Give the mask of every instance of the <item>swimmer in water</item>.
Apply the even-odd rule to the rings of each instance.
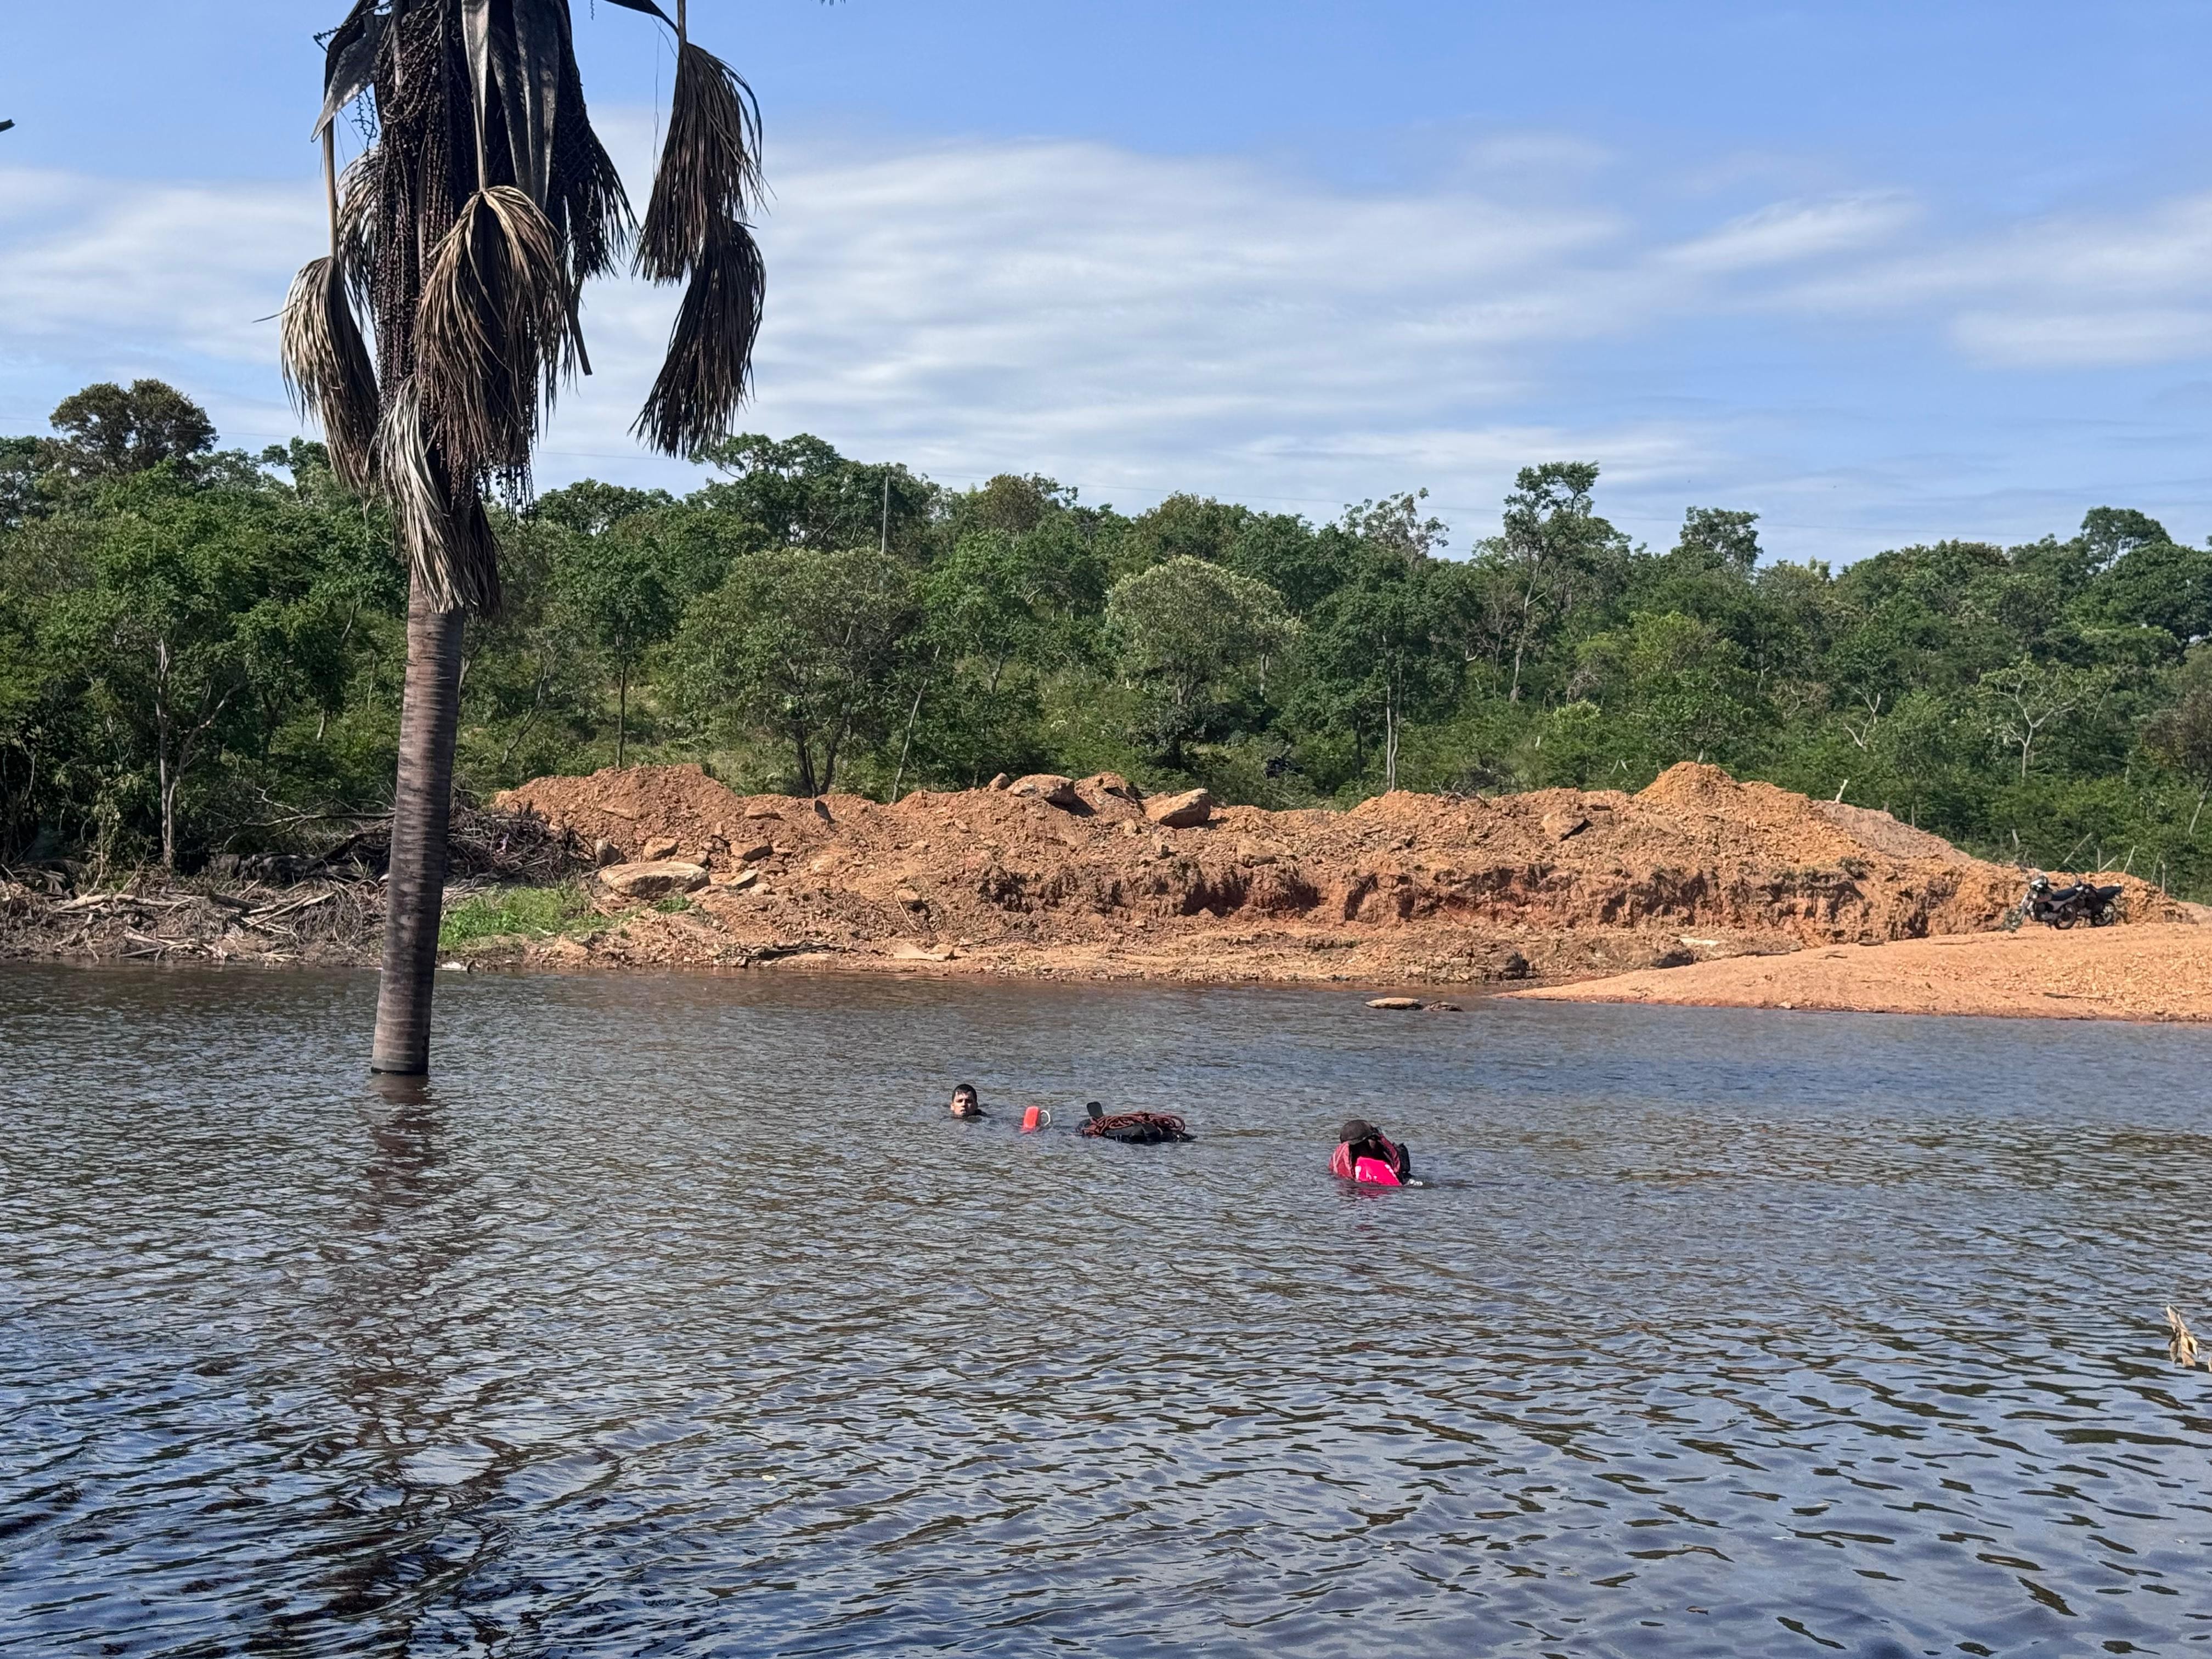
[[[1398,1186],[1412,1184],[1410,1152],[1403,1145],[1392,1142],[1368,1121],[1356,1118],[1346,1121],[1340,1129],[1340,1139],[1331,1158],[1331,1173],[1337,1177],[1368,1184]]]
[[[988,1115],[981,1103],[975,1085],[963,1083],[953,1091],[949,1107],[949,1115],[961,1119],[980,1119]]]

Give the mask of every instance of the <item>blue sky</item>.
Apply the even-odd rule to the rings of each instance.
[[[1688,504],[1758,509],[1772,553],[1842,560],[1917,538],[2063,534],[2092,505],[2140,505],[2192,540],[2212,531],[2203,441],[2212,412],[2212,147],[2198,67],[2212,54],[2212,7],[2174,4],[1511,4],[860,0],[694,0],[696,32],[756,84],[769,123],[771,306],[751,427],[818,432],[860,457],[904,459],[949,483],[1037,469],[1131,510],[1183,488],[1330,517],[1346,501],[1425,485],[1462,546],[1489,530],[1516,465],[1570,456],[1601,463],[1601,504],[1636,536],[1663,544]],[[0,232],[0,430],[37,430],[58,398],[88,380],[159,374],[208,402],[231,441],[253,444],[294,429],[274,377],[272,310],[321,235],[310,124],[319,68],[310,35],[341,12],[258,0],[1,7]],[[627,436],[673,296],[617,284],[594,291],[586,314],[600,374],[567,400],[550,434],[540,476],[687,483],[690,470],[641,456]],[[578,0],[587,87],[609,145],[641,181],[670,63],[657,28],[632,13]]]

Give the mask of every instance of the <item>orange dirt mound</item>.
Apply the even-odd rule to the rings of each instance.
[[[623,963],[739,963],[802,951],[1021,971],[1235,978],[1468,981],[1589,975],[1727,955],[1994,928],[2022,890],[2021,872],[1979,861],[1884,814],[1734,781],[1717,767],[1680,764],[1638,794],[1555,789],[1484,800],[1390,793],[1346,811],[1225,807],[1199,829],[1161,829],[1109,779],[1082,781],[1074,808],[1000,790],[912,794],[889,807],[860,797],[739,797],[690,765],[541,779],[498,798],[637,859],[667,842],[716,878],[685,915],[633,916],[592,942],[548,947],[554,957]],[[2186,921],[2179,908],[2137,884],[2130,920]]]

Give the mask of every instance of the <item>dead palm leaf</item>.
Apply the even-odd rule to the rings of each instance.
[[[354,317],[339,263],[327,255],[309,263],[295,279],[284,309],[280,339],[282,372],[296,407],[322,425],[333,474],[349,489],[364,495],[374,489],[379,403],[374,367]]]
[[[379,406],[376,370],[353,313],[341,258],[341,234],[333,135],[326,122],[323,131],[325,175],[331,226],[331,252],[303,268],[288,296],[280,331],[280,362],[285,382],[297,408],[322,424],[333,473],[350,489],[365,495],[373,488]]]
[[[496,547],[472,474],[456,485],[450,465],[439,453],[428,427],[417,385],[410,379],[386,387],[384,416],[378,432],[377,464],[382,493],[391,507],[403,549],[408,556],[413,585],[441,611],[467,608],[481,615],[495,615],[501,606]]]
[[[552,174],[545,210],[568,252],[572,280],[575,286],[617,270],[628,252],[635,228],[628,197],[615,164],[589,123],[580,84],[572,57],[566,67],[569,82],[563,89],[551,141]]]
[[[513,185],[494,185],[477,192],[434,247],[426,267],[417,313],[414,354],[422,404],[446,453],[458,461],[526,475],[543,407],[550,404],[565,370],[573,364],[570,287],[557,236],[544,214],[526,192]]]
[[[638,273],[661,283],[683,280],[729,222],[746,221],[759,188],[760,129],[757,102],[746,84],[726,64],[686,40],[681,42],[666,138],[638,249]]]
[[[750,357],[760,325],[765,288],[764,262],[747,226],[728,221],[698,258],[673,326],[666,357],[634,429],[642,440],[663,453],[690,456],[724,436],[749,391]]]

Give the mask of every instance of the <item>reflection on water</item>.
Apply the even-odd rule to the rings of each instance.
[[[14,969],[0,973],[0,1627],[21,1652],[137,1655],[973,1653],[1626,1654],[2191,1652],[2212,1644],[2212,1377],[2164,1361],[2159,1306],[2212,1293],[2201,1210],[2212,1166],[2203,1084],[2212,1032],[1527,1005],[1398,1019],[1317,992],[1107,990],[798,978],[471,979],[442,984],[442,1073],[429,1088],[374,1087],[359,1071],[374,984],[368,976]],[[1333,1125],[1357,1114],[1408,1138],[1428,1189],[1352,1194],[1323,1175]],[[1085,1098],[1184,1112],[1200,1141],[1149,1150],[1084,1143],[1067,1127]],[[1036,1138],[940,1117],[950,1083],[973,1076],[1000,1108],[1056,1103],[1063,1128]]]

